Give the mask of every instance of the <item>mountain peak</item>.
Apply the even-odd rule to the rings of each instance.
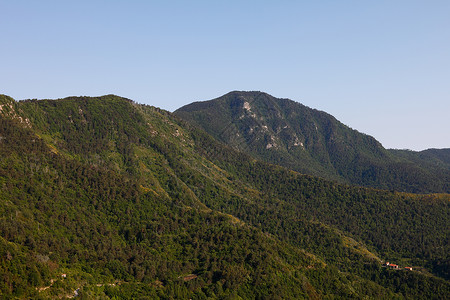
[[[176,115],[200,127],[219,140],[240,151],[248,153],[256,158],[286,167],[300,172],[343,182],[380,188],[390,188],[416,192],[447,191],[448,187],[444,184],[436,189],[435,184],[429,178],[429,174],[419,167],[406,162],[404,158],[391,151],[386,150],[375,138],[352,129],[325,112],[311,108],[289,99],[277,98],[261,91],[234,91],[212,100],[192,103],[175,111]],[[424,187],[423,182],[413,186],[405,183],[410,173],[418,174],[425,181],[429,181],[430,189]]]

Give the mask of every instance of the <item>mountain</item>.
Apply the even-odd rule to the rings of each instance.
[[[399,150],[393,149],[387,150],[391,152],[396,156],[404,158],[416,164],[428,169],[446,169],[450,168],[450,148],[448,149],[429,149],[417,152],[409,150]]]
[[[0,272],[2,279],[0,290],[1,298],[56,298],[78,296],[86,298],[114,298],[219,299],[386,298],[444,299],[450,292],[449,275],[449,194],[417,195],[349,186],[302,174],[257,160],[222,144],[200,129],[194,127],[170,113],[154,107],[138,104],[128,99],[110,95],[101,97],[72,97],[56,100],[30,100],[17,102],[8,96],[0,96]],[[413,271],[391,269],[381,266],[385,260],[401,265],[413,267]]]
[[[249,154],[256,158],[300,172],[340,182],[378,188],[417,193],[450,192],[450,165],[443,149],[438,155],[431,151],[419,153],[410,151],[406,155],[400,151],[387,150],[374,138],[354,130],[343,124],[327,113],[313,109],[288,99],[279,99],[262,92],[231,92],[217,99],[189,104],[175,111],[176,115],[203,129],[217,139],[238,150]]]

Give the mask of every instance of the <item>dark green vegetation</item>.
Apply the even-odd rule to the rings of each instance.
[[[0,96],[0,252],[1,298],[55,298],[74,295],[74,291],[84,298],[147,298],[243,299],[398,298],[434,299],[444,298],[450,293],[449,274],[449,195],[418,195],[352,187],[301,174],[256,160],[223,145],[201,130],[191,126],[167,112],[114,96],[17,102],[5,96]],[[413,266],[415,271],[393,270],[381,267],[381,260],[388,260],[403,266]]]
[[[358,132],[346,126],[327,113],[313,109],[287,99],[278,99],[262,92],[231,92],[219,98],[209,101],[192,103],[177,110],[175,114],[205,130],[219,140],[238,150],[246,152],[256,158],[301,172],[340,182],[384,189],[418,193],[450,192],[450,149],[436,150],[428,150],[420,152],[391,150],[384,149],[381,144],[372,137]]]

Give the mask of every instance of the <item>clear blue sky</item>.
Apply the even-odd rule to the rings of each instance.
[[[112,93],[172,111],[190,102],[215,98],[233,90],[261,90],[278,97],[288,98],[327,112],[351,127],[375,137],[386,147],[419,150],[430,148],[450,148],[450,1],[397,0],[381,1],[164,1],[41,1],[1,0],[0,5],[0,93],[9,95],[17,100],[31,98],[60,98],[72,95],[94,96]]]

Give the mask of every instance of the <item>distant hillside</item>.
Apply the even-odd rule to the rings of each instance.
[[[392,150],[388,150],[398,157],[402,157],[419,165],[427,169],[436,169],[440,170],[445,169],[450,169],[450,149],[429,149],[417,152],[408,150]]]
[[[234,148],[249,154],[257,158],[301,172],[341,182],[385,189],[412,192],[450,192],[450,166],[445,152],[428,151],[420,154],[411,152],[405,155],[397,151],[388,151],[373,137],[363,134],[346,126],[327,113],[313,109],[288,99],[279,99],[262,92],[232,92],[213,100],[193,103],[174,111],[176,115],[203,129],[219,140]],[[436,164],[440,160],[447,163]]]
[[[257,160],[222,144],[203,131],[165,111],[111,95],[100,97],[73,97],[56,100],[33,100],[17,102],[0,94],[0,252],[0,298],[53,299],[78,295],[82,298],[223,299],[315,299],[330,298],[417,299],[444,298],[450,293],[449,274],[449,195],[417,195],[349,186],[305,175]],[[391,269],[381,266],[386,259],[401,266],[413,266],[413,271]]]

